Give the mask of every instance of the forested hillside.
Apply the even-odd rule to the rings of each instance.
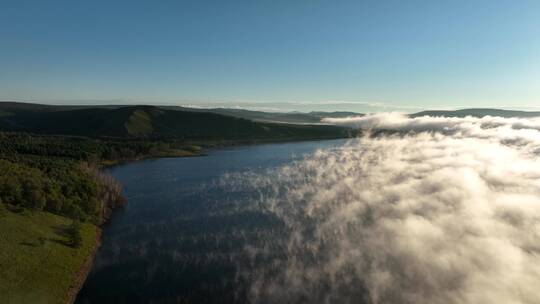
[[[192,140],[291,140],[337,138],[348,136],[348,130],[342,127],[321,125],[301,125],[258,122],[232,115],[226,115],[211,112],[163,108],[152,106],[96,107],[79,107],[32,105],[21,105],[17,103],[0,103],[0,130],[6,131],[56,135],[72,135],[92,137],[143,138],[151,139],[160,138],[168,138]],[[315,121],[320,120],[314,116],[308,116]]]
[[[12,133],[0,133],[0,202],[14,206],[31,210],[42,210],[61,215],[80,221],[90,221],[96,223],[100,223],[111,209],[123,204],[120,185],[109,176],[99,171],[97,165],[104,155],[110,154],[111,147],[104,148],[97,142],[93,142],[85,139],[53,137],[43,137]]]
[[[110,176],[98,170],[99,166],[107,155],[137,154],[134,145],[125,144],[123,148],[113,153],[120,144],[108,145],[102,142],[83,138],[43,136],[34,136],[18,133],[0,133],[0,230],[0,303],[67,303],[77,293],[79,283],[85,278],[84,265],[89,265],[99,242],[98,236],[99,230],[96,226],[104,222],[108,217],[113,209],[124,205],[121,186]],[[140,150],[144,152],[144,146]]]

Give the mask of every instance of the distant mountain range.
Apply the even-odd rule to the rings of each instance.
[[[321,123],[322,118],[338,118],[364,115],[356,112],[311,112],[307,113],[295,112],[281,113],[222,108],[200,109],[175,106],[120,105],[96,106],[64,106],[8,102],[0,102],[0,131],[18,131],[41,134],[74,135],[96,137],[169,137],[189,139],[218,139],[235,140],[314,139],[348,137],[352,134],[350,129]],[[473,116],[478,117],[489,116],[512,117],[540,117],[540,112],[513,111],[494,109],[465,109],[453,111],[426,111],[410,114],[410,117],[430,116],[459,117]]]

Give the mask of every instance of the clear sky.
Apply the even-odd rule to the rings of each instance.
[[[435,1],[431,0],[359,1],[280,1],[276,0],[226,1],[152,1],[0,0],[0,100],[37,101],[51,103],[134,103],[257,106],[275,108],[299,104],[303,108],[348,109],[375,108],[407,111],[418,108],[492,107],[540,108],[540,1],[502,0]]]

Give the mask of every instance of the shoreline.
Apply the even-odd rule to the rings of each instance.
[[[188,142],[188,144],[200,147],[200,151],[190,151],[178,149],[171,154],[166,154],[146,155],[133,158],[103,162],[97,165],[100,170],[106,170],[118,166],[151,159],[172,158],[178,158],[201,157],[208,156],[207,152],[226,148],[239,147],[246,147],[271,144],[281,144],[299,142],[313,142],[344,139],[344,140],[357,138],[354,136],[349,136],[347,137],[312,138],[298,139],[280,139],[258,140],[241,140],[237,141],[233,140],[229,141],[211,142]],[[173,153],[178,151],[178,155]]]
[[[102,233],[102,228],[96,225],[97,232],[92,251],[85,261],[82,266],[77,273],[73,285],[69,288],[66,303],[71,304],[75,303],[77,297],[93,267],[94,261],[97,253],[101,245]]]

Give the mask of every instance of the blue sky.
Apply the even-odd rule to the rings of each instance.
[[[53,103],[135,103],[211,105],[300,109],[409,110],[424,108],[497,107],[534,109],[540,106],[540,1],[481,0],[473,1],[221,1],[50,1],[0,0],[0,100],[35,101]]]

